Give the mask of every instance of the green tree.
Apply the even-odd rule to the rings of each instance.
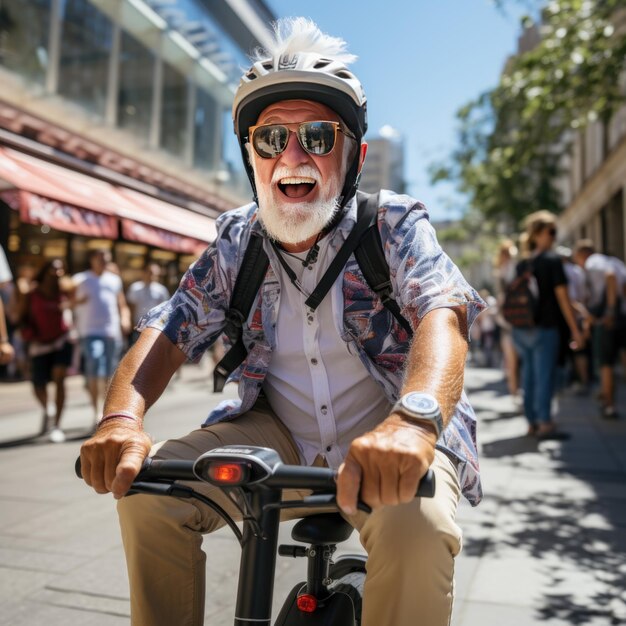
[[[624,0],[552,0],[541,10],[541,23],[536,26],[528,16],[522,24],[526,30],[538,29],[539,41],[531,50],[510,60],[497,86],[466,105],[457,114],[459,124],[457,146],[447,164],[431,167],[431,181],[452,180],[469,199],[470,205],[488,219],[499,219],[508,215],[516,221],[539,207],[557,212],[562,208],[555,182],[559,174],[564,152],[568,150],[574,133],[596,119],[606,126],[618,108],[626,102],[626,6]]]

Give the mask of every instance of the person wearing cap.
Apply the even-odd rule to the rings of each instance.
[[[112,492],[117,499],[129,575],[132,624],[202,624],[205,559],[200,538],[224,523],[202,503],[141,495],[122,499],[146,456],[193,459],[209,449],[226,444],[260,445],[276,449],[285,464],[325,465],[338,469],[337,501],[345,517],[354,525],[368,554],[363,613],[363,626],[448,625],[452,609],[454,558],[461,549],[461,532],[454,518],[461,493],[474,505],[482,496],[477,456],[475,415],[462,389],[469,328],[485,304],[440,247],[424,206],[411,197],[381,190],[378,201],[377,223],[397,302],[413,330],[413,340],[369,288],[352,255],[315,311],[304,305],[356,223],[358,177],[366,157],[366,99],[362,86],[348,66],[354,59],[343,40],[324,34],[309,19],[293,18],[277,22],[273,47],[261,51],[242,78],[233,103],[234,126],[253,191],[254,202],[219,216],[217,239],[189,269],[172,299],[149,312],[140,324],[141,336],[117,369],[96,434],[81,447],[84,480],[100,493]],[[248,356],[230,378],[239,384],[239,400],[226,400],[213,409],[199,431],[154,446],[142,427],[143,417],[183,361],[198,361],[223,332],[233,287],[251,236],[261,236],[270,262],[256,302],[243,330]],[[434,499],[414,498],[418,482],[430,466],[435,473],[437,487]],[[427,394],[440,409],[427,418],[409,408],[414,394]],[[202,491],[234,514],[232,502],[217,490],[202,484]],[[374,509],[370,516],[355,510],[358,496]]]

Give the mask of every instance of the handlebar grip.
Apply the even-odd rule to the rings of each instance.
[[[430,498],[434,497],[435,493],[436,485],[435,475],[431,468],[427,472],[420,481],[416,495],[416,496],[421,497],[425,497]]]
[[[80,479],[84,478],[82,474],[81,459],[79,455],[75,462],[75,468],[74,466],[76,476]],[[141,471],[144,471],[149,469],[152,463],[152,459],[149,457],[144,460]]]

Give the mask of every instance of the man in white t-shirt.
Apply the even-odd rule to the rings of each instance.
[[[135,282],[130,285],[126,294],[126,298],[131,310],[133,329],[130,340],[130,345],[134,344],[139,334],[135,328],[143,316],[154,307],[169,299],[170,295],[166,287],[158,281],[161,274],[161,269],[159,265],[155,263],[150,263],[145,267],[143,279]]]
[[[105,269],[111,258],[110,251],[97,249],[89,253],[90,269],[73,276],[76,288],[74,313],[76,328],[79,336],[84,363],[84,371],[95,418],[99,413],[99,399],[103,397],[108,381],[116,367],[120,357],[123,335],[130,331],[130,316],[124,295],[121,277]]]
[[[588,295],[587,307],[594,320],[593,327],[593,343],[596,362],[599,362],[602,404],[602,415],[607,418],[617,418],[617,413],[614,406],[615,398],[614,367],[620,351],[620,344],[624,343],[623,319],[620,309],[621,282],[616,266],[611,257],[596,252],[592,240],[584,239],[575,244],[574,261],[584,269],[587,275]]]

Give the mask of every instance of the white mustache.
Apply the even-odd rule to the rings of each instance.
[[[294,169],[283,166],[280,166],[273,172],[271,184],[278,184],[283,178],[292,177],[305,177],[313,179],[318,183],[320,182],[319,177],[319,173],[316,169],[309,165],[303,165]]]

